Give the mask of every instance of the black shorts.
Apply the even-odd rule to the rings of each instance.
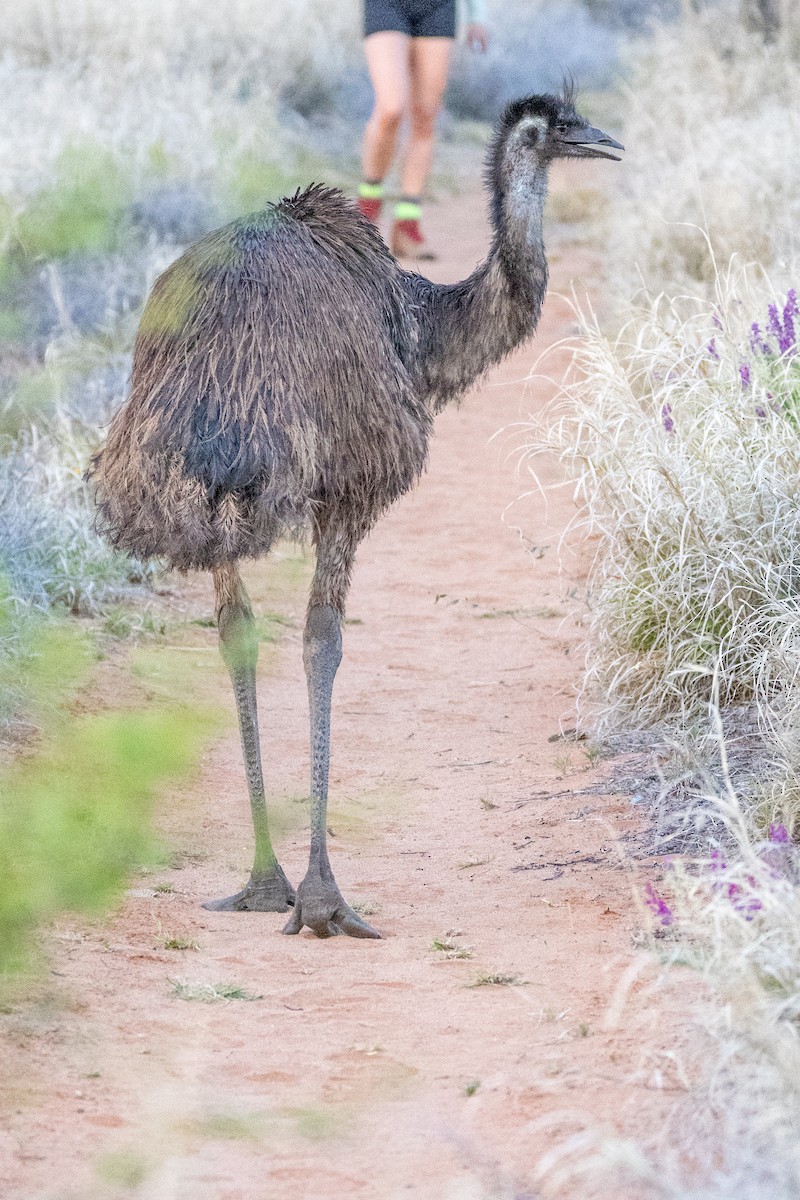
[[[364,36],[383,31],[397,31],[412,37],[437,37],[454,38],[456,29],[456,0],[364,0]]]

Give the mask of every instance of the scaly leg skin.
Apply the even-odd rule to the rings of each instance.
[[[298,934],[305,925],[322,938],[343,934],[363,938],[381,938],[380,933],[360,918],[344,901],[334,878],[327,852],[327,803],[330,745],[330,715],[333,684],[342,653],[341,605],[349,580],[356,538],[353,534],[337,537],[334,531],[319,540],[316,570],[304,635],[304,662],[308,684],[311,730],[311,845],[308,871],[298,889],[293,913],[283,930],[285,934]]]
[[[261,763],[256,693],[256,669],[258,645],[251,607],[236,566],[232,565],[214,570],[220,647],[231,677],[236,703],[255,837],[255,859],[250,879],[243,890],[230,897],[205,903],[203,907],[215,911],[246,911],[285,912],[295,903],[295,892],[277,861],[270,837]]]

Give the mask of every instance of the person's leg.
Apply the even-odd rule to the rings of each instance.
[[[401,188],[403,196],[420,198],[424,190],[431,165],[434,146],[436,120],[440,110],[447,79],[453,40],[448,37],[413,37],[410,42],[409,64],[410,68],[411,100],[410,110],[411,122],[410,136],[402,171]]]
[[[362,149],[362,183],[359,194],[359,206],[365,215],[376,221],[380,211],[381,188],[384,177],[392,162],[399,128],[408,104],[409,84],[409,36],[393,29],[371,33],[365,40],[365,55],[375,95],[374,107],[365,130]]]
[[[433,157],[436,121],[446,84],[453,41],[450,31],[454,22],[454,4],[444,3],[432,11],[427,27],[420,23],[420,35],[411,37],[409,50],[411,130],[402,171],[400,199],[395,207],[395,218],[391,238],[391,249],[396,256],[421,260],[434,257],[427,249],[420,225],[420,204]]]

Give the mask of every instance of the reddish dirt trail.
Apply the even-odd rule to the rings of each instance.
[[[569,309],[551,294],[536,342],[493,373],[486,387],[441,417],[429,472],[417,491],[399,504],[360,550],[335,697],[332,776],[332,860],[346,898],[370,903],[385,940],[284,938],[279,915],[208,913],[199,903],[240,887],[250,863],[249,819],[237,738],[233,730],[209,754],[197,783],[164,799],[161,818],[171,843],[201,859],[158,876],[174,893],[137,886],[116,918],[103,927],[73,925],[54,938],[54,967],[70,1003],[28,1017],[14,1015],[11,1061],[26,1072],[5,1095],[11,1112],[0,1140],[0,1194],[10,1199],[134,1196],[147,1200],[238,1200],[275,1197],[458,1200],[552,1194],[534,1179],[538,1159],[586,1121],[626,1135],[646,1136],[666,1119],[677,1097],[663,1081],[664,1014],[650,1014],[645,993],[634,993],[619,1027],[606,1027],[610,1000],[636,955],[631,937],[642,924],[635,871],[622,867],[617,839],[637,824],[624,799],[570,794],[593,781],[580,744],[549,741],[571,719],[579,670],[580,564],[560,570],[556,542],[574,513],[567,490],[527,500],[504,522],[501,515],[525,488],[507,455],[524,433],[492,437],[550,399],[548,385],[524,380],[542,347],[571,332]],[[280,860],[295,883],[305,871],[307,812],[294,801],[307,787],[307,719],[298,627],[260,676],[260,700],[269,792],[278,801]],[[469,271],[487,243],[482,199],[476,194],[430,211],[430,236],[444,254],[430,274],[448,280]],[[233,981],[262,998],[206,1004],[178,999],[169,985],[175,977],[206,983]],[[583,251],[554,247],[553,287],[564,292],[577,273],[590,285],[594,260]],[[197,939],[197,952],[153,949],[158,929]],[[473,957],[449,960],[430,944],[451,929]],[[274,607],[268,565],[250,571],[254,595]],[[622,1197],[594,1178],[563,1194]],[[467,986],[492,972],[515,977],[516,984]],[[306,599],[298,585],[287,603],[298,622]],[[516,523],[545,553],[538,558],[514,531]]]

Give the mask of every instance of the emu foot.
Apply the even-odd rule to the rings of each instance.
[[[285,875],[280,865],[276,863],[273,869],[267,873],[253,873],[243,890],[227,898],[209,901],[203,904],[203,908],[214,911],[230,911],[286,912],[295,902],[295,892]]]
[[[292,914],[282,932],[287,935],[298,934],[305,925],[322,939],[342,934],[360,938],[380,939],[382,935],[354,912],[345,902],[333,877],[323,879],[319,871],[310,871],[299,886]]]

